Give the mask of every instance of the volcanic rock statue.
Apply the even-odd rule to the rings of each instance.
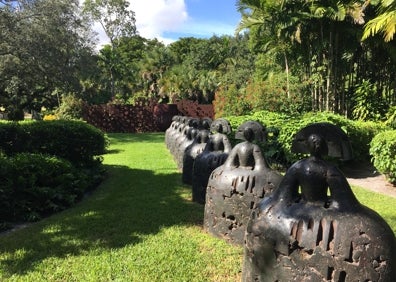
[[[198,155],[202,153],[209,139],[209,130],[205,129],[200,129],[197,134],[192,143],[186,147],[183,155],[182,170],[182,183],[192,185],[192,179],[193,167],[195,159]]]
[[[209,137],[209,139],[202,153],[197,156],[194,161],[192,177],[192,198],[194,202],[205,204],[206,190],[209,177],[213,170],[220,166],[225,162],[232,147],[231,143],[226,135],[231,133],[231,126],[227,120],[220,118],[211,123],[211,129],[212,133]]]
[[[184,127],[183,132],[183,134],[178,136],[178,138],[174,140],[175,144],[174,145],[175,147],[173,155],[179,169],[182,169],[183,165],[183,160],[186,150],[193,142],[199,131],[198,127],[200,122],[199,119],[195,118],[190,118],[188,122],[188,126]]]
[[[249,121],[241,125],[236,133],[236,138],[243,138],[245,141],[236,145],[231,151],[227,159],[223,165],[215,169],[210,176],[207,187],[204,217],[204,227],[207,231],[216,236],[222,238],[234,244],[243,244],[246,227],[252,211],[267,193],[271,193],[278,185],[281,179],[281,175],[271,169],[264,158],[259,146],[253,143],[253,140],[262,141],[265,139],[265,134],[264,127],[257,122]]]
[[[295,135],[291,150],[297,153],[309,153],[310,156],[295,163],[289,168],[278,188],[271,194],[262,200],[257,210],[253,211],[246,232],[244,262],[242,280],[246,281],[396,281],[396,243],[394,233],[385,221],[374,211],[360,204],[354,195],[346,179],[340,170],[322,158],[326,155],[347,159],[352,156],[347,136],[341,129],[329,123],[317,123],[304,128]]]

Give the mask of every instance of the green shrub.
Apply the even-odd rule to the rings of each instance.
[[[82,117],[84,102],[82,99],[77,97],[73,94],[69,94],[65,95],[62,95],[62,101],[59,107],[55,112],[56,116],[60,119],[69,120],[82,120]]]
[[[25,221],[29,221],[36,220],[51,213],[65,209],[81,198],[84,193],[95,184],[92,178],[83,170],[75,168],[69,161],[52,156],[38,154],[22,153],[9,157],[0,157],[0,222]]]
[[[358,120],[373,121],[377,121],[381,120],[381,117],[384,117],[389,108],[389,105],[383,97],[377,95],[378,91],[377,86],[373,83],[368,80],[363,80],[356,88],[354,92],[354,97],[352,101],[353,109],[352,114],[353,118]]]
[[[0,147],[3,153],[10,155],[20,152],[40,153],[54,155],[72,161],[74,165],[87,164],[95,160],[97,156],[102,155],[105,151],[108,142],[104,133],[100,130],[84,122],[80,121],[53,120],[51,121],[26,121],[18,123],[0,123]]]
[[[225,87],[221,87],[215,94],[215,98],[213,102],[214,109],[217,117],[228,116],[234,115],[235,116],[243,115],[250,112],[252,108],[250,104],[246,99],[246,95],[244,89],[238,89],[234,83]]]
[[[304,95],[298,93],[304,93],[302,90],[303,85],[294,77],[289,77],[283,72],[279,73],[274,73],[264,81],[254,81],[248,84],[246,88],[246,99],[252,106],[253,111],[259,111],[263,110],[293,115],[308,111],[311,105]],[[289,79],[289,83],[285,82]]]
[[[61,157],[73,162],[74,164],[90,162],[94,156],[100,155],[105,152],[106,142],[104,133],[98,129],[84,122],[76,121],[55,120],[53,121],[41,121],[30,123],[22,124],[22,126],[26,126],[25,131],[27,133],[26,152],[44,153]]]
[[[3,154],[10,155],[23,151],[24,142],[26,138],[25,139],[24,133],[21,128],[18,122],[14,122],[0,121],[0,150]]]
[[[370,147],[370,153],[372,156],[373,164],[378,170],[380,172],[385,175],[390,182],[396,183],[396,130],[389,130],[380,133],[375,136],[371,142]]]
[[[275,113],[267,111],[259,111],[250,115],[226,117],[229,121],[234,131],[239,125],[248,120],[256,120],[266,126],[268,132],[267,143],[262,146],[264,154],[268,159],[270,163],[279,164],[286,167],[302,157],[291,152],[291,147],[294,135],[302,128],[310,124],[318,122],[328,122],[337,125],[346,132],[351,143],[354,159],[362,161],[365,160],[370,160],[369,150],[371,141],[374,136],[380,132],[390,128],[381,123],[358,121],[352,121],[340,115],[328,112],[311,112],[300,115],[291,116],[291,115]]]
[[[386,114],[386,119],[385,123],[386,125],[392,127],[390,128],[396,129],[396,106],[391,106]]]
[[[384,124],[380,122],[366,121],[351,121],[349,125],[345,128],[351,142],[355,160],[370,161],[370,144],[372,140],[378,133],[383,132],[390,129],[389,127]]]

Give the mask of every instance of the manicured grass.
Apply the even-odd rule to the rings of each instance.
[[[382,216],[390,226],[396,235],[396,198],[377,193],[372,192],[360,187],[353,186],[352,188],[356,196],[361,203],[368,207],[372,209]]]
[[[163,134],[111,134],[110,153],[105,155],[104,161],[108,170],[108,178],[95,192],[73,208],[9,234],[0,236],[0,280],[17,281],[238,281],[240,276],[242,255],[242,248],[231,246],[221,240],[214,238],[202,230],[203,206],[191,202],[191,187],[181,184],[181,177],[171,156],[165,146]]]
[[[191,202],[191,187],[181,184],[181,175],[164,144],[164,134],[153,133],[151,134],[110,134],[111,143],[110,152],[105,155],[104,162],[108,170],[108,177],[100,187],[80,203],[70,209],[8,234],[0,235],[0,281],[170,281],[240,281],[243,248],[229,245],[221,240],[214,238],[202,230],[203,206]],[[376,210],[386,219],[396,233],[396,216],[394,210],[396,199],[369,192],[357,187],[353,188],[361,202]]]

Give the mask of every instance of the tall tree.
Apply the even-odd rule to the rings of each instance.
[[[350,114],[355,106],[353,100],[354,91],[364,80],[371,79],[376,85],[376,94],[379,100],[384,96],[389,97],[394,97],[395,91],[394,87],[395,79],[387,76],[394,71],[394,63],[387,55],[391,54],[389,47],[373,41],[362,44],[360,40],[363,30],[362,25],[366,19],[364,14],[370,14],[371,11],[366,11],[369,1],[364,2],[325,0],[299,1],[286,0],[282,1],[274,0],[238,0],[239,9],[242,13],[241,30],[248,29],[255,51],[266,53],[272,53],[278,64],[282,65],[285,72],[300,78],[300,83],[308,83],[313,110],[327,110],[346,114]],[[380,49],[386,55],[381,58],[378,54]],[[376,74],[381,73],[382,79]]]
[[[0,50],[0,86],[3,106],[10,112],[19,113],[15,118],[23,118],[22,109],[39,109],[43,106],[52,107],[59,104],[60,93],[78,91],[79,83],[78,74],[82,67],[81,62],[82,56],[89,54],[92,46],[89,40],[89,29],[79,12],[79,5],[77,1],[53,0],[37,0],[33,1],[12,1],[11,5],[0,6],[0,23],[2,52]]]
[[[111,95],[114,99],[116,92],[116,72],[115,68],[119,61],[118,54],[116,50],[120,42],[123,37],[131,37],[136,35],[135,16],[134,12],[129,9],[129,2],[125,0],[85,0],[83,5],[85,13],[90,16],[93,22],[98,22],[109,39],[111,48],[110,53],[106,51],[106,60],[104,60],[107,67],[110,79],[110,89]]]

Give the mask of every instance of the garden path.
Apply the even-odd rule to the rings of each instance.
[[[390,196],[396,198],[396,186],[393,185],[386,180],[385,176],[381,174],[370,164],[354,163],[356,164],[351,164],[342,168],[342,170],[347,178],[350,185],[355,185],[372,191]]]

